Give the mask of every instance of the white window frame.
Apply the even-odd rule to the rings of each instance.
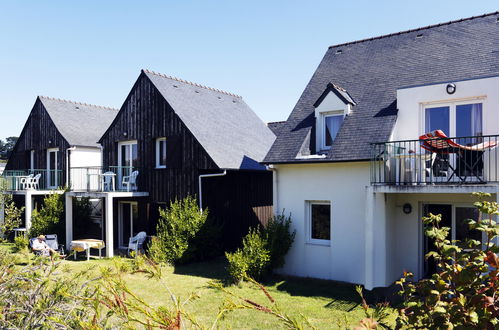
[[[47,188],[57,188],[59,184],[58,179],[57,173],[58,169],[58,158],[59,148],[48,148],[46,152],[46,158],[47,162],[46,165],[47,173],[46,178]],[[51,153],[54,152],[55,154],[55,168],[50,168],[50,153]],[[52,174],[53,175],[55,175],[54,180],[55,185],[50,184]]]
[[[129,238],[123,237],[123,207],[129,207],[131,216],[130,223],[130,229],[132,237],[133,237],[133,230],[134,226],[133,215],[133,207],[136,207],[138,213],[138,202],[130,201],[120,201],[118,204],[118,248],[121,249],[127,249],[128,247],[129,242]]]
[[[166,137],[156,138],[156,162],[155,164],[157,169],[159,169],[166,168],[166,164],[162,165],[161,162],[160,156],[161,142],[167,143],[166,141]]]
[[[328,150],[332,147],[326,145],[326,128],[327,130],[326,123],[326,118],[336,116],[342,116],[344,121],[345,114],[344,110],[340,110],[336,111],[320,112],[321,131],[321,135],[320,139],[321,143],[321,150]],[[333,141],[334,143],[334,138]]]
[[[426,108],[445,107],[449,107],[449,133],[450,137],[455,137],[457,133],[456,132],[456,118],[457,106],[462,105],[482,103],[482,131],[483,135],[487,135],[486,130],[485,114],[486,110],[486,105],[485,98],[481,97],[474,97],[472,98],[462,99],[451,101],[446,101],[426,102],[420,103],[420,135],[427,134],[425,125],[426,123]]]
[[[306,243],[316,245],[329,246],[331,245],[332,235],[332,205],[331,201],[323,200],[309,200],[305,202],[306,236]],[[330,205],[330,240],[320,239],[316,239],[312,238],[312,205]]]

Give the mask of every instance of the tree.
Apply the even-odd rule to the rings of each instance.
[[[11,136],[6,138],[3,142],[0,138],[0,159],[8,159],[13,150],[18,139],[18,137]]]

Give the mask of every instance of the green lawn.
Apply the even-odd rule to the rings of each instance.
[[[276,300],[283,311],[292,315],[305,314],[312,325],[320,329],[354,328],[365,315],[359,304],[360,300],[354,286],[327,281],[281,277],[274,276],[263,282],[268,291]],[[200,298],[188,304],[187,308],[196,318],[200,324],[210,327],[213,322],[226,295],[222,292],[209,286],[210,281],[226,281],[225,262],[222,258],[211,262],[206,262],[174,267],[164,267],[164,280],[175,295],[185,299],[189,294],[194,292],[198,294]],[[220,324],[220,328],[247,329],[279,328],[283,327],[277,320],[262,312],[245,310],[233,312]],[[156,306],[170,304],[170,298],[164,287],[157,281],[139,274],[125,275],[130,289],[149,303]],[[244,297],[259,302],[268,303],[260,290],[248,284],[241,286],[229,286],[228,289]],[[70,260],[62,261],[70,270],[79,271],[91,266],[113,266],[113,261],[109,259],[84,261],[83,259],[76,261]],[[0,244],[0,248],[10,249],[12,245]]]

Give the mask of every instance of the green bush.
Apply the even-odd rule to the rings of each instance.
[[[266,227],[262,229],[260,227],[251,229],[248,234],[243,238],[242,247],[233,253],[226,253],[226,257],[229,263],[228,270],[230,276],[234,282],[238,283],[247,276],[257,280],[267,273],[284,265],[285,261],[284,257],[289,250],[294,240],[295,232],[290,232],[291,217],[286,217],[283,212],[282,214],[275,216],[269,220]]]
[[[38,235],[57,234],[60,241],[64,241],[65,231],[64,224],[65,226],[64,211],[63,194],[50,194],[44,198],[43,204],[41,210],[34,210],[32,214],[32,221],[31,228],[29,232],[29,237],[37,237]]]
[[[199,260],[209,255],[207,247],[216,245],[214,242],[218,241],[218,237],[208,237],[207,233],[211,232],[214,236],[217,231],[212,229],[213,225],[208,219],[208,209],[200,210],[195,197],[189,196],[182,200],[173,201],[167,209],[160,209],[160,218],[157,227],[157,235],[152,241],[148,250],[150,257],[157,262],[178,263],[185,263],[195,260]]]
[[[20,252],[24,250],[28,247],[29,242],[28,238],[23,235],[21,235],[14,238],[14,249],[16,252]]]
[[[264,230],[264,234],[266,235],[268,247],[270,251],[271,260],[270,261],[270,270],[282,267],[285,262],[285,256],[291,247],[295,237],[296,231],[291,232],[290,228],[291,222],[291,216],[286,217],[283,211],[280,215],[276,215],[269,220]]]
[[[271,254],[268,248],[268,243],[265,236],[264,236],[259,228],[253,228],[243,239],[243,246],[234,253],[225,253],[229,263],[228,270],[230,277],[237,283],[244,279],[246,275],[257,280],[261,278],[269,268],[271,258]]]
[[[484,233],[486,238],[485,244],[477,240],[455,241],[450,241],[447,237],[450,231],[449,227],[440,227],[441,216],[432,214],[422,219],[428,227],[425,231],[425,236],[434,239],[436,250],[427,254],[426,258],[432,257],[436,261],[438,271],[428,279],[423,279],[417,282],[410,281],[412,273],[406,273],[397,283],[402,286],[401,294],[404,298],[403,306],[400,310],[397,322],[398,328],[437,329],[499,329],[499,259],[497,255],[499,247],[492,242],[499,236],[499,225],[493,220],[493,216],[499,214],[499,204],[495,202],[490,202],[483,200],[491,194],[476,193],[480,200],[474,204],[480,210],[480,214],[487,216],[477,221],[468,220],[470,228]]]

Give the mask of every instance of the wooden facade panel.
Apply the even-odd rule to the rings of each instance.
[[[59,132],[39,99],[37,99],[18,140],[11,156],[6,166],[6,170],[24,170],[30,168],[30,151],[34,150],[35,159],[34,164],[35,169],[47,169],[47,149],[54,148],[58,148],[57,159],[57,163],[58,169],[62,171],[61,179],[63,180],[62,185],[64,185],[65,177],[66,161],[65,152],[69,146],[67,142]]]
[[[118,166],[118,143],[124,141],[137,140],[138,155],[137,164],[133,165],[138,168],[140,172],[138,180],[139,190],[149,192],[152,202],[163,202],[178,198],[182,198],[190,194],[197,194],[198,169],[217,169],[216,165],[151,82],[145,75],[141,74],[120,111],[114,122],[101,140],[104,150],[103,160],[104,166]],[[156,138],[167,137],[167,143],[176,143],[178,151],[174,157],[166,156],[176,161],[175,163],[169,162],[167,169],[156,169]]]

